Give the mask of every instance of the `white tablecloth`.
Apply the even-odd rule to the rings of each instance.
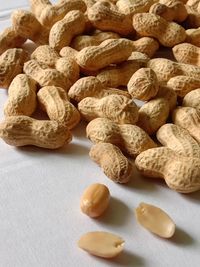
[[[126,185],[119,185],[112,182],[105,176],[97,165],[90,160],[88,154],[91,144],[85,137],[85,128],[84,123],[73,130],[74,138],[71,144],[57,151],[51,151],[31,147],[21,148],[12,148],[0,140],[0,267],[102,267],[106,266],[155,267],[200,267],[200,192],[188,195],[179,194],[168,189],[164,183],[141,177],[135,172],[130,183]],[[87,232],[96,230],[110,231],[123,237],[126,242],[124,253],[114,260],[109,261],[90,256],[78,248],[76,244],[80,236]],[[177,225],[176,235],[170,240],[164,240],[149,233],[138,225],[132,211],[141,201],[154,204],[164,209],[173,218]],[[109,209],[100,219],[91,219],[81,213],[79,207],[80,196],[85,188],[93,182],[104,183],[109,187],[112,197]],[[27,5],[27,0],[2,0],[0,7],[0,30],[7,26],[11,23],[5,18],[13,7]],[[3,119],[3,106],[8,94],[5,89],[0,89],[0,118]]]

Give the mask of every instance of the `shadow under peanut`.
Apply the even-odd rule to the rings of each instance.
[[[192,237],[186,232],[182,229],[178,227],[176,227],[176,229],[175,233],[172,237],[172,238],[169,239],[169,241],[178,246],[188,246],[192,245],[196,243],[195,239]]]

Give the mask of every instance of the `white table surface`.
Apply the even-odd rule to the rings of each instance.
[[[32,147],[20,148],[12,148],[0,140],[0,267],[102,267],[106,266],[165,267],[200,267],[200,192],[187,195],[179,194],[167,188],[164,183],[141,177],[135,172],[130,183],[126,185],[115,184],[106,177],[97,165],[90,160],[88,154],[91,144],[85,137],[85,125],[81,124],[73,132],[74,136],[73,141],[70,145],[56,151],[50,151]],[[124,253],[112,261],[104,260],[91,256],[78,248],[76,244],[80,236],[87,232],[96,230],[110,231],[123,237],[126,242]],[[153,235],[138,225],[133,214],[133,210],[141,201],[154,204],[164,209],[173,218],[177,225],[175,236],[170,240],[164,240]],[[104,183],[109,187],[112,197],[109,209],[100,219],[91,219],[80,212],[79,207],[80,196],[85,188],[93,182]],[[7,0],[0,3],[0,30],[9,25],[10,21],[5,18],[13,7],[27,5],[27,0]],[[3,119],[3,106],[7,97],[6,89],[0,89],[0,118]]]

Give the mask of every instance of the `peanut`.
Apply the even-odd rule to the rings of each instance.
[[[135,51],[134,51],[128,59],[128,60],[132,60],[138,62],[144,66],[146,66],[148,61],[150,60],[150,56],[149,58],[147,54]]]
[[[96,46],[100,44],[104,41],[110,39],[119,39],[120,37],[117,33],[109,32],[98,32],[97,30],[97,32],[90,36],[88,35],[81,35],[74,38],[71,44],[71,47],[79,51],[86,47],[91,46]]]
[[[0,54],[4,53],[7,49],[14,48],[19,48],[25,43],[26,39],[18,35],[18,33],[14,31],[15,30],[11,27],[7,28],[0,34]]]
[[[147,204],[148,203],[140,203],[138,207],[135,209],[135,213],[137,220],[141,226],[142,226],[151,232],[161,237],[165,238],[169,238],[173,236],[175,231],[175,224],[168,214],[161,209],[155,206]]]
[[[164,178],[165,181],[169,188],[181,193],[189,193],[200,190],[200,159],[191,157],[187,157],[179,155],[172,150],[166,147],[160,147],[158,148],[153,148],[143,152],[136,158],[135,162],[136,166],[141,173],[146,176],[156,178]]]
[[[80,120],[80,115],[78,111],[69,101],[66,93],[65,90],[59,87],[51,86],[46,86],[39,90],[37,94],[38,99],[42,109],[46,111],[50,119],[50,120],[54,120],[62,123],[66,125],[70,129],[74,128],[79,122]]]
[[[104,86],[109,87],[114,87],[116,88],[120,86],[127,86],[128,83],[132,75],[142,67],[144,63],[137,62],[136,60],[128,60],[116,66],[110,66],[103,69],[98,73],[97,77],[101,82]]]
[[[180,75],[190,76],[194,78],[199,78],[200,72],[200,67],[195,66],[187,64],[179,63],[174,62],[168,59],[162,58],[153,58],[155,59],[151,59],[147,64],[148,67],[154,70],[154,71],[157,75],[158,81],[161,83],[166,82],[171,78]]]
[[[199,114],[200,112],[200,90],[199,88],[197,89],[192,91],[185,95],[184,99],[183,100],[182,105],[184,106],[196,108],[196,110],[197,110]]]
[[[89,153],[90,156],[92,160],[96,162],[103,170],[106,176],[112,180],[113,181],[119,183],[126,183],[129,181],[132,174],[133,168],[131,164],[128,160],[122,153],[118,147],[112,144],[108,143],[99,143],[94,145],[93,145]]]
[[[150,7],[157,1],[155,0],[118,0],[116,4],[120,11],[121,12],[127,15],[133,16],[134,15],[138,13],[148,12]]]
[[[109,190],[105,185],[97,183],[98,184],[93,184],[86,188],[81,198],[80,207],[82,212],[91,217],[94,218],[101,216],[105,211],[107,208],[109,204],[110,198],[110,194]]]
[[[167,85],[168,86],[174,90],[178,96],[183,97],[188,93],[195,89],[199,88],[200,86],[200,78],[195,78],[187,76],[181,75],[180,76],[178,75],[168,80]]]
[[[50,31],[49,38],[49,45],[56,50],[59,51],[65,46],[68,46],[71,42],[72,38],[73,38],[77,35],[82,34],[85,28],[85,19],[84,15],[81,11],[75,10],[67,13],[67,14],[63,19],[59,21],[54,24]]]
[[[25,115],[29,116],[35,111],[37,103],[36,98],[36,92],[37,88],[36,86],[36,82],[29,77],[25,74],[19,74],[14,78],[9,87],[8,92],[8,99],[4,107],[4,114],[7,116],[21,115]]]
[[[199,47],[200,47],[200,28],[196,28],[198,29],[187,29],[186,32],[186,40],[184,40],[188,43],[190,43]]]
[[[23,67],[24,62],[27,60],[28,56],[26,52],[22,49],[18,48],[12,48],[14,49],[9,49],[4,52],[0,57],[0,87],[7,88],[8,88],[14,77],[19,74],[22,73]]]
[[[77,102],[79,102],[83,99],[87,97],[93,97],[100,98],[104,97],[108,95],[115,95],[115,94],[119,95],[123,95],[129,98],[130,98],[130,94],[129,96],[128,92],[122,90],[110,88],[106,88],[97,78],[92,76],[88,76],[80,79],[72,86],[68,92],[69,97]]]
[[[168,4],[156,3],[150,7],[149,13],[152,13],[160,16],[166,20],[169,21],[175,21],[179,23],[180,23],[186,20],[187,16],[188,16],[187,11],[184,4],[180,1],[167,1],[169,2]]]
[[[183,43],[178,45],[177,45],[173,47],[172,51],[175,58],[178,62],[188,64],[192,64],[198,66],[200,66],[200,48],[191,44],[187,43]]]
[[[24,64],[24,73],[26,74],[36,81],[41,87],[48,86],[54,86],[61,87],[66,90],[70,89],[71,83],[63,74],[58,71],[54,69],[49,68],[45,69],[42,69],[38,62],[34,60],[30,60]]]
[[[78,105],[78,108],[82,116],[86,121],[90,121],[94,119],[99,117],[111,119],[113,121],[120,124],[135,124],[138,119],[138,109],[136,105],[133,101],[126,97],[121,95],[109,95],[100,99],[93,97],[87,97],[80,101]]]
[[[39,3],[32,4],[32,10],[34,11],[36,7],[37,12],[35,14],[37,18],[43,26],[50,29],[55,23],[63,19],[65,15],[69,12],[73,10],[78,10],[84,12],[86,11],[86,6],[83,0],[72,0],[74,1],[68,0],[59,0],[57,4],[53,5],[49,4],[42,4],[41,6],[37,6],[35,7],[33,6]]]
[[[43,120],[37,120],[26,116],[20,115],[22,116],[13,116],[7,117],[4,121],[0,123],[0,137],[8,144],[12,146],[21,146],[32,145],[44,148],[52,149],[56,149],[63,146],[66,143],[70,143],[72,136],[67,127],[63,124],[59,123],[55,121]]]
[[[139,118],[137,124],[140,127],[146,132],[150,135],[154,134],[163,124],[165,124],[167,119],[169,115],[169,105],[168,101],[164,98],[155,98],[145,103],[139,110]]]
[[[60,56],[62,57],[66,57],[74,59],[76,59],[76,57],[78,53],[79,52],[74,49],[68,46],[64,47],[60,50]]]
[[[130,56],[132,52],[132,48],[131,41],[128,40],[123,38],[119,38],[121,39],[110,39],[103,42],[98,46],[92,46],[82,49],[77,55],[77,63],[84,69],[91,71],[95,71],[105,67],[113,63],[119,63],[124,61]]]
[[[150,57],[151,58],[159,48],[159,42],[154,39],[150,37],[144,37],[140,38],[138,40],[132,41],[133,49],[133,51],[136,51],[144,53]]]
[[[78,242],[78,246],[82,249],[93,255],[104,258],[113,258],[120,254],[122,252],[125,241],[120,237],[115,235],[107,232],[90,232],[88,233],[83,235]]]
[[[193,7],[186,5],[185,5],[188,15],[188,16],[186,21],[189,28],[196,28],[200,27],[200,16],[199,12],[196,11]]]
[[[120,12],[119,11],[116,6],[110,3],[106,2],[98,2],[95,4],[87,10],[88,14],[88,17],[94,27],[102,31],[110,31],[115,32],[121,35],[127,35],[132,32],[134,31],[132,24],[131,18]]]
[[[142,36],[147,36],[156,38],[162,45],[167,47],[171,47],[184,41],[186,37],[185,29],[179,25],[173,22],[167,22],[166,20],[159,16],[151,13],[140,13],[133,16],[133,26],[137,33],[138,33]]]
[[[200,115],[195,108],[189,107],[179,107],[173,111],[173,122],[177,125],[185,129],[189,132],[192,137],[196,139],[199,144],[200,142]]]
[[[193,8],[197,11],[198,11],[198,9],[200,1],[198,0],[188,0],[187,2],[187,6],[189,6]]]
[[[158,92],[159,88],[157,77],[155,73],[152,69],[148,68],[141,68],[135,72],[130,79],[127,86],[128,90],[128,91],[132,97],[140,100],[147,101],[156,96]]]
[[[170,123],[162,126],[161,126],[156,135],[158,140],[162,145],[167,147],[171,149],[179,154],[183,156],[190,157],[195,157],[200,159],[200,147],[196,140],[192,138],[188,131],[177,125]]]
[[[143,151],[157,146],[151,138],[147,134],[147,133],[137,126],[128,124],[120,125],[117,124],[108,119],[102,118],[97,118],[92,121],[87,125],[86,132],[88,138],[94,143],[111,143],[119,147],[123,152],[127,153],[131,156],[135,157]]]
[[[30,40],[38,44],[46,44],[48,43],[49,31],[43,27],[40,23],[36,18],[33,13],[23,10],[17,10],[13,12],[11,17],[13,29],[22,37]]]
[[[172,111],[175,109],[177,102],[177,96],[176,92],[172,89],[166,86],[160,85],[159,88],[158,95],[157,93],[156,98],[163,98],[167,101],[169,106],[169,110]]]

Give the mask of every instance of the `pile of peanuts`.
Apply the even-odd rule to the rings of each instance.
[[[89,155],[102,169],[106,176],[117,183],[127,183],[133,175],[133,165],[130,158],[135,160],[135,165],[139,172],[148,177],[163,178],[170,188],[181,193],[189,193],[200,190],[200,0],[76,0],[60,0],[54,6],[47,0],[30,0],[30,10],[15,10],[11,17],[12,25],[0,34],[0,87],[8,89],[8,99],[4,107],[5,120],[0,123],[0,137],[8,144],[14,146],[32,145],[50,149],[57,149],[72,141],[72,130],[83,120],[87,121],[86,136],[93,142]],[[120,238],[107,233],[99,232],[85,236],[79,241],[79,246],[96,255],[104,257],[112,257],[121,252],[122,245],[116,246],[113,253],[113,244],[124,244]],[[148,221],[144,210],[151,210],[155,220],[160,219],[161,224],[170,226],[160,236],[169,237],[174,233],[174,224],[167,214],[155,207],[143,203],[136,211],[138,221],[144,226]],[[108,206],[109,189],[99,189],[104,185],[92,186],[85,200],[92,202],[97,195],[93,191],[102,192],[94,209],[89,216],[95,217],[96,212],[100,215]],[[167,47],[174,57],[174,61],[164,58],[153,58],[160,47]],[[102,252],[102,247],[95,248],[98,239],[109,243],[112,251]],[[49,120],[39,120],[33,117],[38,109],[48,114]],[[26,48],[26,40],[32,41],[36,47],[31,53]],[[145,102],[139,108],[134,101],[136,99]],[[155,225],[145,227],[155,233]],[[87,213],[83,204],[82,209]]]

